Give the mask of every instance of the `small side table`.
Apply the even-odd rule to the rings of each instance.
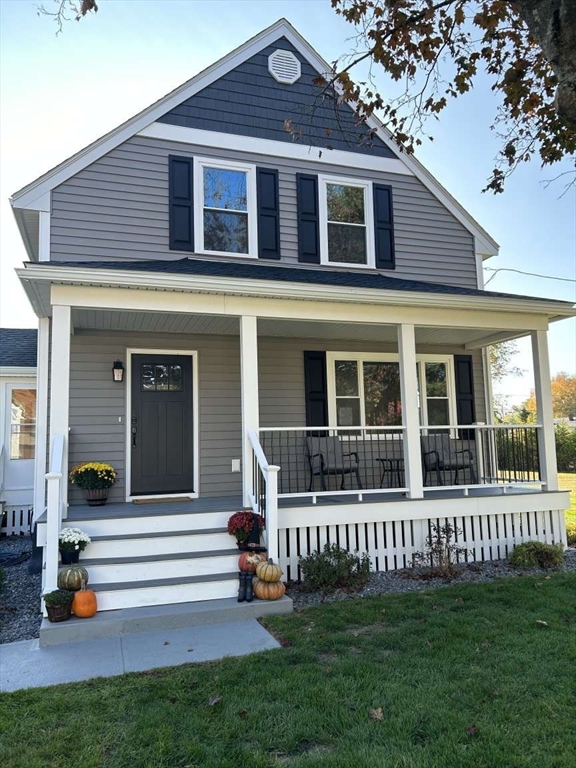
[[[388,487],[391,488],[396,487],[401,488],[404,487],[404,473],[405,467],[403,458],[377,458],[381,465],[380,488]],[[387,478],[389,482],[385,486],[384,483]],[[398,483],[395,487],[394,483],[395,478]]]

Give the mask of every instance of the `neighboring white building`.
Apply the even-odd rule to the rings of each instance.
[[[33,329],[0,328],[0,503],[2,507],[1,533],[18,533],[28,529],[33,500],[36,423],[36,381],[37,331]]]

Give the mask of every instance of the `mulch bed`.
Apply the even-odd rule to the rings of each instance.
[[[15,565],[4,566],[6,577],[6,582],[0,594],[0,644],[38,637],[41,620],[41,574],[31,575],[28,572],[29,559],[32,548],[31,538],[27,536],[0,537],[0,555],[20,555],[20,562]]]
[[[554,572],[576,572],[576,548],[568,548],[565,553],[564,565],[559,568],[545,570],[537,568],[525,569],[514,568],[505,560],[469,563],[456,566],[456,576],[449,580],[431,576],[423,569],[407,569],[373,573],[365,586],[357,591],[339,589],[327,594],[306,591],[301,584],[294,582],[288,584],[287,595],[292,598],[295,610],[324,603],[370,596],[410,592],[459,584],[478,582],[490,582],[500,578],[530,575],[544,575]]]

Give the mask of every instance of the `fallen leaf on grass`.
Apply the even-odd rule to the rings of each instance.
[[[208,702],[208,706],[212,707],[222,701],[222,696],[218,695],[214,695],[209,698]]]
[[[356,647],[350,647],[349,649],[350,653],[357,654],[362,654],[362,650]]]
[[[383,707],[379,707],[378,708],[370,709],[369,714],[370,719],[377,721],[383,721],[384,719]]]
[[[429,648],[433,648],[434,646],[434,644],[428,640],[426,640],[426,643]]]
[[[547,580],[551,580],[552,577],[549,575],[548,575],[544,577],[546,581]]]
[[[547,622],[543,620],[536,620],[536,624],[543,627],[547,627],[549,626],[548,622]]]
[[[461,597],[457,597],[456,599],[455,597],[455,602],[461,604],[465,603],[464,602],[464,599]]]
[[[477,726],[473,725],[472,725],[467,728],[466,729],[466,734],[470,736],[474,736],[478,734],[479,730]]]
[[[535,587],[541,587],[543,586],[543,582],[535,582]]]
[[[175,696],[170,696],[169,699],[170,703],[172,703],[173,704],[177,702],[177,697]]]
[[[248,715],[248,710],[242,710],[237,713],[240,718],[245,720]]]

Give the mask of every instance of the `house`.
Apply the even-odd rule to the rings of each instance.
[[[36,393],[37,331],[33,329],[0,328],[0,536],[28,532],[32,515],[34,478]]]
[[[39,474],[33,501],[45,554],[45,588],[55,587],[58,564],[57,537],[61,524],[81,526],[93,539],[83,556],[102,611],[231,599],[236,591],[237,558],[225,527],[230,513],[245,507],[265,515],[267,548],[290,579],[298,576],[298,557],[331,542],[370,554],[374,568],[385,570],[408,564],[435,520],[452,520],[474,559],[497,558],[525,539],[565,542],[563,515],[569,496],[557,486],[547,340],[548,324],[576,313],[571,303],[484,291],[482,261],[497,254],[497,243],[415,158],[401,153],[375,118],[366,129],[355,125],[352,110],[318,103],[315,78],[329,67],[287,21],[280,20],[157,102],[13,195],[11,202],[30,260],[17,272],[39,319],[39,394],[37,456],[48,483]],[[539,415],[538,425],[494,425],[486,348],[495,342],[527,335],[532,336]],[[70,467],[85,460],[109,461],[119,473],[106,507],[93,509],[67,480]],[[284,128],[290,118],[304,133],[298,142]]]

